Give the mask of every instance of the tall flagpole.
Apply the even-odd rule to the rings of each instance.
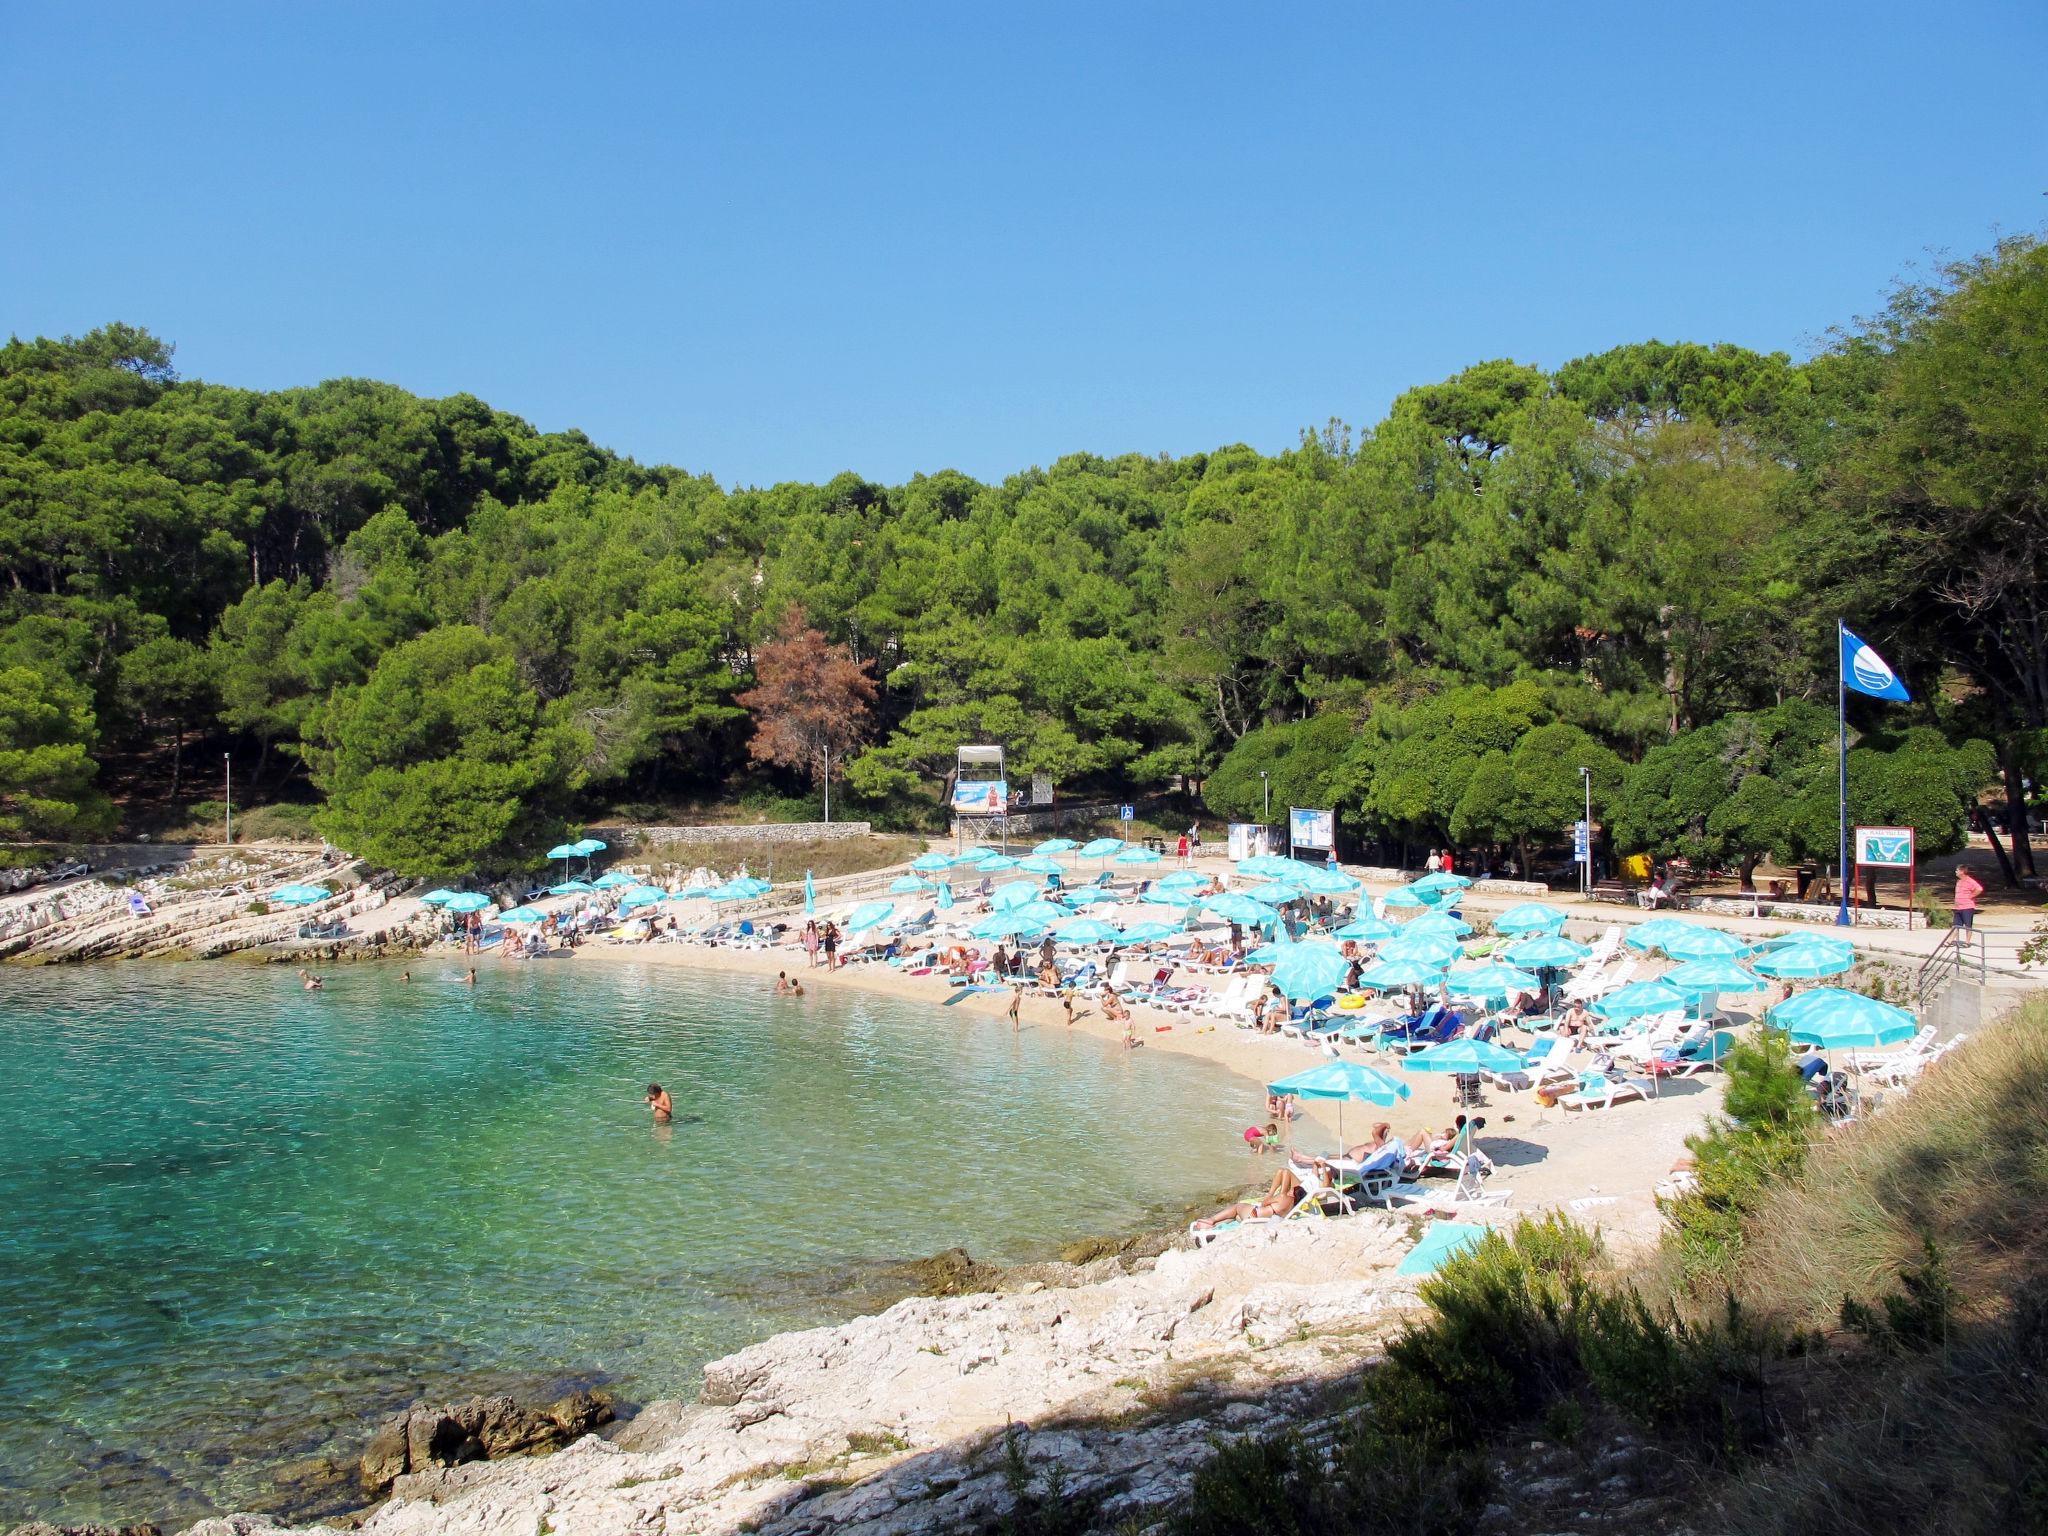
[[[1848,833],[1846,811],[1846,725],[1845,644],[1843,623],[1838,617],[1837,626],[1838,693],[1838,874],[1839,908],[1836,921],[1838,925],[1850,925],[1848,855]]]

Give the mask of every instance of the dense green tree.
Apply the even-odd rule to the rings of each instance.
[[[1789,861],[1799,857],[1803,844],[1795,835],[1789,807],[1821,777],[1834,783],[1835,722],[1828,710],[1795,701],[1769,711],[1735,715],[1683,733],[1653,749],[1629,769],[1613,808],[1608,832],[1618,848],[1664,858],[1681,857],[1698,864],[1736,864],[1744,889],[1750,888],[1755,867],[1766,855]]]
[[[1997,700],[2001,759],[2020,866],[2034,868],[2021,814],[2028,733],[2048,728],[2048,244],[2016,236],[1984,255],[1951,265],[1931,285],[1903,288],[1885,314],[1845,340],[1840,351],[1878,374],[1873,404],[1829,462],[1823,494],[1844,521],[1829,533],[1850,599],[1882,605],[1910,650],[1957,669]]]
[[[508,646],[471,627],[445,625],[384,654],[362,684],[340,691],[309,725],[315,780],[328,799],[315,821],[329,840],[400,874],[447,879],[481,869],[537,867],[538,846],[563,823],[585,745],[571,727],[550,718],[534,691],[523,683]]]
[[[0,667],[0,834],[10,838],[56,837],[88,838],[105,831],[113,821],[112,805],[94,787],[96,768],[90,754],[95,741],[95,727],[88,695],[69,680],[48,671],[19,666]]]
[[[1355,734],[1355,722],[1340,712],[1330,711],[1303,720],[1262,727],[1241,736],[1204,784],[1204,799],[1209,809],[1227,821],[1259,821],[1266,812],[1269,794],[1272,819],[1283,819],[1290,808],[1330,809],[1336,806],[1341,768]]]
[[[1490,750],[1475,767],[1450,817],[1451,840],[1461,845],[1515,846],[1521,871],[1531,870],[1532,848],[1559,841],[1583,815],[1588,789],[1580,769],[1591,770],[1590,793],[1596,818],[1610,803],[1622,784],[1623,766],[1618,756],[1574,724],[1555,722],[1530,729],[1519,737],[1511,751]]]
[[[1046,774],[1068,795],[1203,780],[1229,815],[1253,814],[1255,773],[1285,774],[1275,800],[1335,805],[1350,830],[1392,842],[1548,841],[1589,742],[1638,764],[1610,813],[1618,841],[1742,865],[1817,848],[1827,755],[1786,724],[1782,741],[1737,740],[1809,701],[1830,705],[1834,616],[1856,623],[1909,675],[1922,702],[1893,712],[1857,706],[1857,725],[1994,743],[2011,805],[2048,764],[2047,498],[2048,255],[2018,239],[1949,269],[1804,364],[1726,344],[1636,342],[1544,370],[1494,359],[1404,393],[1369,431],[1331,422],[1279,454],[1235,444],[1183,457],[1073,454],[988,484],[948,470],[889,487],[855,475],[726,491],[705,476],[631,463],[574,431],[547,434],[466,394],[434,400],[359,378],[267,393],[178,378],[168,344],[130,325],[0,346],[0,668],[25,667],[86,712],[69,738],[89,763],[103,740],[127,773],[169,759],[198,731],[262,748],[258,779],[274,785],[306,760],[347,779],[337,730],[390,658],[443,629],[483,635],[548,741],[577,748],[561,779],[607,797],[720,796],[755,776],[739,694],[757,688],[777,617],[795,607],[880,684],[847,779],[875,814],[935,820],[960,742],[1001,742],[1018,776]],[[1903,736],[1859,744],[1852,770],[1869,805],[1949,827],[1968,787]],[[464,812],[446,847],[512,858],[527,833]],[[392,812],[416,864],[431,829],[410,802]],[[375,805],[352,789],[346,812],[367,830]]]

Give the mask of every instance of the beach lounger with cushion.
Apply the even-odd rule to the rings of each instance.
[[[1616,1078],[1589,1074],[1582,1078],[1580,1091],[1562,1098],[1557,1102],[1566,1110],[1590,1110],[1610,1108],[1618,1104],[1646,1099],[1654,1095],[1656,1085],[1651,1078]]]

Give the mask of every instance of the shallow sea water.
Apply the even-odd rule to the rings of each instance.
[[[1065,1240],[1150,1221],[1256,1174],[1236,1137],[1257,1093],[1216,1066],[937,1006],[840,991],[785,1001],[751,978],[565,960],[487,969],[473,992],[450,962],[430,960],[401,985],[396,963],[337,967],[323,993],[304,994],[289,968],[205,964],[0,971],[0,1517],[183,1521],[259,1498],[283,1466],[314,1456],[354,1454],[373,1422],[417,1397],[605,1383],[631,1401],[692,1392],[702,1363],[769,1333],[842,1315],[876,1267],[961,1244],[981,1259],[1035,1258]],[[641,1093],[655,1079],[675,1095],[677,1125],[653,1128]]]

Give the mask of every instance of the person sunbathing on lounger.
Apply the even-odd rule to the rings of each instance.
[[[1283,1216],[1298,1203],[1304,1191],[1301,1181],[1289,1167],[1282,1167],[1276,1174],[1265,1195],[1256,1201],[1240,1201],[1232,1203],[1213,1215],[1196,1220],[1192,1225],[1193,1230],[1206,1231],[1228,1222]]]

